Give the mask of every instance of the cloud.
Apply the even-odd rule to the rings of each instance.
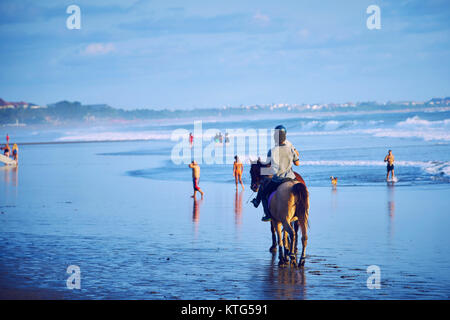
[[[303,29],[300,29],[297,33],[300,38],[305,39],[309,37],[310,33],[311,32],[307,29],[305,28],[301,28]]]
[[[83,55],[104,55],[109,53],[115,51],[115,46],[111,43],[92,43],[88,45],[87,45],[82,52]]]
[[[267,15],[263,14],[258,11],[253,17],[253,20],[258,23],[264,25],[266,25],[270,23],[270,17]]]

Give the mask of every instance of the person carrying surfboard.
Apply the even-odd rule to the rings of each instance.
[[[387,172],[386,181],[389,181],[389,175],[391,172],[391,178],[392,182],[395,178],[394,173],[394,163],[395,159],[391,149],[390,151],[389,149],[388,154],[384,159],[384,163],[385,161],[387,164]]]

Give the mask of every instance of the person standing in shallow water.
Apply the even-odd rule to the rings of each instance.
[[[200,188],[198,185],[200,176],[200,168],[198,164],[197,164],[195,160],[194,160],[189,164],[189,168],[193,169],[192,170],[192,174],[193,184],[194,194],[190,197],[195,198],[196,198],[196,194],[197,190],[199,193],[200,191],[201,197],[203,200],[204,193]]]
[[[189,134],[189,140],[190,146],[192,149],[193,143],[193,137],[194,139],[192,132]]]
[[[390,151],[389,149],[388,154],[384,159],[384,162],[387,162],[387,172],[386,181],[389,181],[389,175],[391,172],[391,180],[394,180],[395,176],[394,175],[394,163],[395,159],[391,149]]]
[[[238,187],[238,183],[240,183],[242,187],[242,190],[244,190],[244,186],[242,181],[243,165],[238,156],[237,155],[233,158],[235,159],[233,167],[233,175],[235,179],[236,189],[237,191]]]
[[[13,159],[17,161],[18,164],[18,147],[16,143],[13,145],[12,152]]]

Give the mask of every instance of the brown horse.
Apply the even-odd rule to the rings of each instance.
[[[279,252],[279,266],[286,266],[289,257],[293,265],[297,266],[296,256],[297,252],[297,232],[300,227],[302,234],[302,251],[299,263],[302,267],[305,262],[305,251],[307,243],[307,233],[309,210],[309,196],[307,188],[304,181],[300,175],[296,174],[297,181],[288,181],[281,184],[272,198],[269,209],[272,217],[271,226],[273,244],[270,251],[275,251],[275,231]],[[265,176],[261,176],[261,167],[267,166],[258,161],[251,164],[250,172],[251,178],[251,189],[255,192],[257,192]],[[286,232],[289,237],[286,237]]]

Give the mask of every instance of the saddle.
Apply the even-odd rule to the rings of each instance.
[[[291,181],[294,179],[286,178],[279,182],[272,182],[268,183],[271,184],[270,189],[271,190],[267,190],[266,197],[267,195],[267,200],[268,208],[270,208],[270,204],[272,199],[276,192],[279,186],[285,182]],[[300,174],[299,174],[294,171],[295,177],[297,178],[293,181],[297,181],[301,183],[306,186],[306,185],[303,179]],[[268,187],[269,185],[265,186]]]

